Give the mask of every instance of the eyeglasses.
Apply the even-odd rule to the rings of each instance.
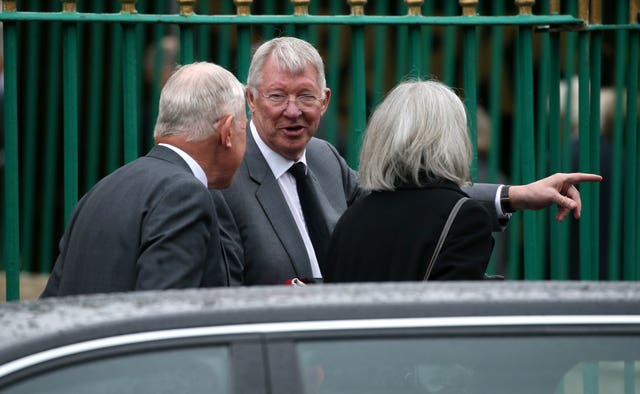
[[[307,94],[303,94],[295,97],[295,102],[298,107],[302,109],[312,109],[316,107],[316,103],[322,100],[322,98],[313,95]],[[291,101],[288,95],[277,93],[268,94],[260,93],[261,95],[275,107],[286,106]]]

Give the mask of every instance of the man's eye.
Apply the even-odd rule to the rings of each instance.
[[[304,102],[311,102],[316,100],[316,97],[312,95],[303,95],[299,96],[299,99]]]
[[[273,101],[283,101],[285,98],[285,96],[281,94],[272,94],[268,96],[269,99]]]

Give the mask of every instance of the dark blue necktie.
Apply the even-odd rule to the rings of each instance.
[[[322,272],[324,266],[324,262],[328,247],[329,239],[329,232],[327,224],[322,212],[317,193],[307,173],[305,163],[298,162],[290,167],[289,172],[293,175],[296,180],[296,186],[308,233],[313,245],[318,263]]]

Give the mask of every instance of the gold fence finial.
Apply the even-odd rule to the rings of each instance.
[[[464,16],[473,16],[477,15],[477,10],[476,10],[478,2],[478,0],[459,0],[459,3],[462,8],[462,12]]]
[[[347,1],[351,9],[351,15],[357,16],[361,16],[365,14],[364,12],[364,8],[367,2],[367,0],[349,0]]]
[[[121,13],[125,13],[130,14],[137,13],[137,11],[135,7],[135,4],[137,0],[121,0]]]
[[[579,0],[578,3],[578,16],[579,18],[584,20],[587,25],[589,22],[589,0]]]
[[[244,16],[252,14],[251,13],[251,5],[253,1],[254,0],[234,0],[234,4],[235,4],[237,9],[236,14]]]
[[[602,24],[602,1],[600,0],[591,0],[590,5],[591,9],[590,10],[590,18],[591,18],[590,22],[593,24]]]
[[[177,0],[179,7],[179,11],[180,15],[190,15],[194,14],[194,6],[196,2],[196,0]]]
[[[61,0],[62,4],[62,12],[76,12],[76,1],[74,0]]]
[[[17,7],[16,2],[15,0],[5,0],[2,4],[2,10],[5,12],[15,12],[17,11]]]
[[[422,14],[422,13],[421,9],[424,2],[424,0],[404,0],[404,1],[408,8],[408,15],[413,16],[418,16]]]
[[[535,4],[535,0],[515,0],[515,3],[518,9],[519,16],[520,15],[531,15],[532,13],[532,9]]]
[[[294,8],[294,15],[308,15],[309,13],[308,8],[311,1],[312,0],[291,0],[292,3]]]

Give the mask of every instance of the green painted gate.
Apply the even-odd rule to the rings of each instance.
[[[73,1],[4,1],[0,19],[3,23],[4,95],[4,145],[0,263],[7,275],[6,300],[19,300],[19,272],[49,272],[57,254],[57,244],[74,203],[100,178],[149,150],[162,77],[176,65],[204,59],[227,67],[244,82],[253,45],[277,35],[295,35],[313,43],[325,59],[327,80],[334,97],[318,133],[336,145],[354,168],[369,112],[395,83],[410,77],[436,78],[458,89],[468,108],[470,130],[476,151],[472,172],[474,180],[515,184],[528,183],[555,172],[584,171],[604,174],[603,184],[581,185],[583,205],[582,220],[554,221],[554,209],[514,214],[508,230],[499,236],[490,270],[514,280],[561,279],[638,280],[640,234],[638,136],[638,54],[639,44],[638,0],[591,1],[475,0],[381,1],[345,0]]]

